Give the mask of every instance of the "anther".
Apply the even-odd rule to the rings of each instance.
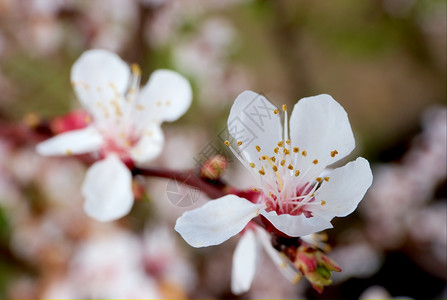
[[[293,170],[293,166],[290,164],[289,163],[288,168],[289,170]]]
[[[282,167],[283,166],[285,165],[285,160],[284,159],[282,160],[281,161],[280,163]]]
[[[315,161],[314,159],[312,163],[316,165],[317,163],[318,165],[318,159],[315,159]]]
[[[227,140],[225,140],[224,143],[226,146],[230,146],[230,142]]]
[[[274,156],[273,155],[270,159],[274,162],[276,162],[276,157]]]
[[[254,163],[250,163],[250,167],[253,168],[255,168],[255,164]]]
[[[265,160],[269,158],[267,155],[263,155],[261,156],[262,160]]]
[[[317,182],[321,183],[322,182],[322,178],[321,177],[317,177],[316,180]]]
[[[66,155],[72,155],[72,151],[68,149],[65,151]]]
[[[298,153],[299,152],[299,148],[298,147],[294,147],[293,150],[294,153]]]
[[[285,155],[286,155],[290,154],[290,150],[289,150],[285,148],[284,147],[283,151]]]
[[[272,168],[274,172],[277,172],[278,170],[277,166],[273,165]]]
[[[279,149],[277,146],[275,149],[274,147],[274,151],[277,155],[279,151]]]
[[[287,110],[287,108],[286,104],[283,104],[282,106],[282,110],[285,111]]]
[[[279,141],[277,145],[279,146],[277,147],[283,147],[283,141]]]
[[[302,154],[303,157],[306,157],[307,155],[307,151],[305,150],[303,150],[301,154]]]
[[[322,200],[321,199],[321,204],[323,207],[326,203],[326,201]]]
[[[337,156],[338,152],[337,150],[332,150],[334,151],[331,151],[330,155],[332,156],[330,157],[335,157],[336,154]]]
[[[290,141],[291,142],[289,138],[287,141],[286,139],[286,144],[289,145],[290,145]]]
[[[300,171],[299,170],[295,170],[295,176],[298,177],[300,173]]]
[[[239,146],[243,145],[242,144],[242,141],[238,141],[237,144]]]
[[[142,74],[140,67],[136,64],[135,63],[131,65],[131,69],[132,73],[138,76],[141,76],[141,72]]]
[[[265,172],[263,168],[257,172],[259,172],[259,174],[264,175],[265,175]]]
[[[257,192],[259,190],[257,188],[253,188],[253,191]]]
[[[324,179],[327,183],[329,181],[330,177],[324,177]]]
[[[261,151],[261,147],[258,145],[255,146],[255,147],[258,153],[259,152]]]
[[[273,112],[274,114],[278,114],[279,112],[279,110],[278,109],[274,109]]]

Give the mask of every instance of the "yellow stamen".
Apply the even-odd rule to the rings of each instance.
[[[283,141],[279,141],[281,142],[278,142],[278,145],[277,143],[278,147],[283,147]]]
[[[302,156],[305,157],[307,156],[307,151],[305,150],[302,151]]]
[[[300,173],[300,171],[298,170],[295,171],[295,176],[298,177]]]
[[[289,170],[293,170],[293,166],[290,164],[289,163],[288,168]]]
[[[280,112],[278,111],[280,110],[277,109],[273,110],[273,112],[274,114],[278,114]]]
[[[326,201],[322,200],[321,199],[321,204],[323,207],[326,203]]]
[[[224,143],[226,146],[230,146],[230,142],[227,140],[225,140]]]
[[[330,177],[324,177],[324,179],[327,183],[329,181]]]
[[[242,144],[242,141],[238,141],[237,144],[239,146],[243,145]]]
[[[337,150],[332,150],[334,151],[331,151],[330,155],[332,156],[330,157],[335,157],[335,155],[339,153],[338,152]]]
[[[250,163],[250,167],[253,168],[255,168],[255,164],[254,163]]]
[[[261,147],[258,145],[255,146],[255,147],[258,153],[259,152],[261,151]]]
[[[282,106],[282,110],[285,111],[287,110],[287,108],[286,104],[283,104]]]
[[[317,177],[316,180],[317,182],[321,183],[322,182],[322,178],[321,177]]]
[[[268,157],[267,156],[267,160],[270,165],[275,173],[275,175],[277,179],[279,186],[282,191],[283,188],[283,181],[281,177],[277,171],[279,170],[272,160]]]
[[[279,151],[279,149],[277,146],[275,149],[274,147],[274,151],[277,155]]]
[[[316,165],[317,163],[318,165],[318,159],[315,159],[315,161],[314,159],[312,163]]]
[[[294,147],[293,150],[294,153],[298,153],[299,152],[299,148],[298,147]]]
[[[140,67],[139,68],[138,64],[133,63],[131,66],[131,69],[132,73],[138,76],[141,76],[141,72],[142,74]]]
[[[282,167],[283,166],[285,165],[285,160],[284,159],[282,160],[281,161],[280,163]]]

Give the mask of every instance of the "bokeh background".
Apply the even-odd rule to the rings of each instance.
[[[357,148],[345,162],[362,155],[372,163],[375,182],[356,212],[351,216],[334,220],[334,228],[326,232],[333,249],[330,255],[344,270],[333,276],[334,283],[319,295],[304,280],[295,286],[283,278],[266,256],[260,261],[252,289],[241,298],[356,299],[360,298],[381,299],[400,297],[439,299],[447,297],[446,115],[446,2],[441,0],[288,1],[282,0],[134,0],[0,0],[0,298],[17,299],[57,298],[239,298],[230,291],[231,260],[237,237],[222,245],[203,249],[192,249],[172,230],[175,219],[184,211],[208,201],[203,194],[191,208],[174,206],[167,197],[168,180],[156,178],[135,178],[147,193],[136,204],[131,214],[117,222],[102,224],[87,218],[82,210],[80,190],[86,166],[73,158],[43,158],[34,152],[36,140],[14,132],[37,119],[48,120],[80,107],[70,86],[70,67],[83,51],[93,48],[105,48],[116,52],[128,63],[138,63],[143,71],[143,84],[156,68],[171,68],[186,76],[193,84],[194,98],[191,109],[177,122],[163,125],[167,141],[162,155],[151,165],[179,170],[193,168],[214,149],[224,149],[218,134],[224,129],[231,104],[239,93],[247,89],[262,93],[278,106],[285,103],[292,107],[300,98],[323,93],[331,94],[347,110],[356,138]],[[237,161],[231,158],[225,180],[238,187],[249,187],[250,183]],[[181,192],[190,192],[186,186]]]

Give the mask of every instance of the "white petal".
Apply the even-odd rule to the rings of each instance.
[[[152,126],[147,128],[143,131],[141,139],[138,142],[131,150],[130,153],[133,160],[138,163],[142,164],[153,159],[159,155],[163,147],[164,143],[164,136],[162,130],[158,124],[153,124]]]
[[[103,142],[103,138],[102,137],[97,130],[92,127],[88,127],[82,129],[65,132],[38,144],[36,148],[37,152],[42,155],[62,155],[79,154],[91,152],[99,150]]]
[[[111,102],[115,100],[117,104],[124,104],[122,98],[129,85],[130,75],[130,68],[119,56],[109,51],[99,49],[95,49],[84,52],[74,64],[71,70],[71,80],[79,99],[86,109],[94,115],[95,119],[104,114],[113,114],[117,105],[111,106]]]
[[[233,294],[240,294],[245,292],[249,290],[255,274],[256,268],[258,249],[256,240],[254,232],[251,230],[246,230],[242,236],[237,245],[233,255],[232,267],[231,288]]]
[[[147,84],[142,88],[138,97],[138,104],[145,110],[141,113],[147,117],[149,116],[160,124],[163,121],[174,121],[181,117],[190,107],[192,99],[192,90],[190,84],[187,79],[176,72],[169,70],[162,69],[153,72]]]
[[[290,134],[292,147],[299,147],[301,151],[305,150],[307,153],[307,157],[298,156],[299,160],[297,161],[296,166],[302,173],[312,167],[312,172],[306,174],[308,181],[319,175],[326,166],[335,162],[349,154],[355,148],[355,142],[354,138],[347,114],[341,105],[330,96],[324,94],[320,95],[301,99],[295,106],[292,112],[290,120]],[[334,157],[330,156],[332,151],[339,152]],[[314,166],[312,162],[317,158],[318,164]]]
[[[279,252],[272,246],[271,237],[269,233],[265,230],[257,226],[256,231],[256,235],[259,241],[269,256],[282,274],[293,283],[296,284],[302,277],[297,269],[295,268],[287,257]]]
[[[84,208],[87,215],[99,221],[105,222],[115,220],[122,217],[130,212],[134,201],[132,189],[132,178],[131,173],[116,155],[109,155],[103,160],[97,162],[91,166],[87,172],[82,188],[82,192],[85,198]]]
[[[180,233],[186,242],[193,247],[205,247],[220,244],[241,231],[251,219],[257,216],[262,206],[254,204],[244,198],[240,198],[234,195],[228,195],[218,199],[210,201],[201,207],[184,213],[177,221],[175,226],[175,230]]]
[[[297,237],[306,235],[320,231],[329,228],[333,227],[329,221],[325,219],[318,216],[314,216],[309,218],[305,217],[304,214],[299,215],[295,215],[283,214],[279,215],[274,211],[269,212],[261,211],[261,214],[265,217],[279,230],[289,236],[293,237]]]
[[[315,195],[317,202],[325,201],[325,206],[318,205],[311,211],[329,220],[335,216],[342,217],[347,215],[354,211],[371,185],[373,178],[369,162],[365,159],[360,157],[354,161],[349,163],[342,167],[335,169],[329,176],[329,182],[325,182],[317,191]]]
[[[243,142],[240,148],[243,152],[247,160],[256,164],[259,163],[258,157],[264,154],[270,156],[274,155],[273,149],[277,147],[277,143],[282,139],[282,127],[279,114],[273,114],[276,107],[272,104],[263,96],[251,91],[243,91],[236,99],[231,109],[228,121],[228,131],[235,140]],[[261,147],[261,152],[256,151],[256,146]]]

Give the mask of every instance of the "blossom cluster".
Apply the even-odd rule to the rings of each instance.
[[[335,217],[343,217],[353,212],[372,183],[372,175],[368,160],[361,158],[335,169],[327,168],[348,155],[356,146],[346,111],[329,94],[300,99],[293,109],[289,121],[286,104],[280,111],[263,96],[251,91],[245,91],[236,98],[229,115],[228,126],[232,141],[224,142],[254,177],[256,184],[252,193],[229,194],[209,202],[201,207],[184,213],[176,222],[175,229],[192,247],[204,247],[220,244],[240,232],[242,237],[235,251],[233,261],[232,291],[237,294],[248,291],[256,269],[257,244],[262,246],[288,279],[297,283],[304,274],[318,291],[330,282],[330,272],[342,270],[309,240],[313,234],[333,226],[330,221]],[[43,155],[78,155],[89,153],[94,162],[87,172],[82,188],[85,199],[84,208],[86,214],[101,222],[117,220],[130,212],[134,199],[131,170],[137,165],[142,165],[158,156],[162,150],[164,139],[160,125],[164,121],[175,121],[187,111],[192,101],[192,89],[184,77],[170,70],[156,70],[145,86],[140,89],[141,72],[137,64],[130,67],[113,53],[103,50],[91,50],[84,53],[74,64],[71,73],[72,85],[85,111],[80,114],[84,120],[67,116],[62,133],[39,144],[36,150]],[[275,249],[272,240],[275,236],[295,240],[295,244],[286,246],[280,243]],[[254,121],[249,109],[265,109],[264,115],[258,114],[260,125]],[[241,130],[234,126],[237,121],[245,127]]]

